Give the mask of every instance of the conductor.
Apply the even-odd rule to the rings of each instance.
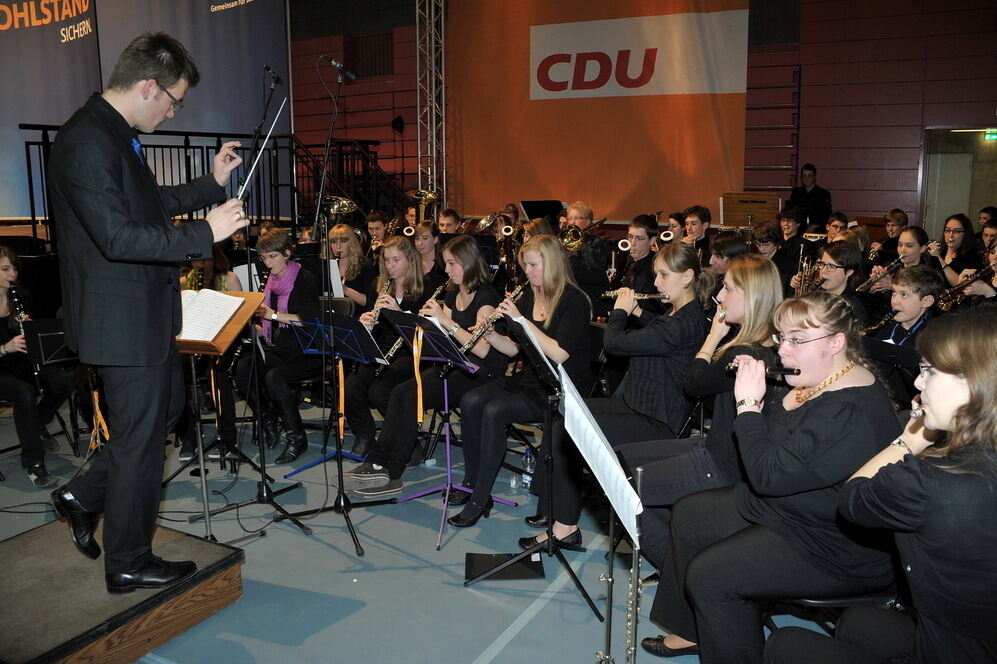
[[[59,258],[67,345],[78,352],[81,361],[94,366],[103,382],[110,432],[108,446],[96,457],[88,471],[51,494],[58,514],[69,521],[73,540],[82,553],[95,560],[101,553],[93,533],[99,516],[103,512],[106,585],[111,594],[165,586],[196,573],[195,563],[165,561],[152,554],[151,541],[160,500],[164,443],[183,406],[183,379],[175,339],[182,325],[177,263],[211,256],[212,245],[247,224],[240,199],[225,200],[224,187],[241,160],[235,152],[238,142],[224,143],[214,158],[212,172],[178,187],[159,186],[142,153],[136,130],[149,133],[180,110],[186,93],[200,78],[190,54],[180,42],[164,33],[144,34],[133,40],[120,55],[105,92],[93,95],[61,128],[52,149],[48,173],[51,212],[59,240]],[[207,221],[173,225],[171,217],[221,202],[207,214]]]

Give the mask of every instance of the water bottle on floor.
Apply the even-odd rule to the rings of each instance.
[[[527,449],[523,456],[523,464],[522,485],[524,489],[528,491],[531,487],[532,482],[532,478],[536,468],[536,459],[532,449]]]

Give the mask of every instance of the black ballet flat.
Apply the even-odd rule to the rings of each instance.
[[[656,637],[647,637],[641,640],[641,647],[647,652],[656,656],[663,657],[676,657],[686,655],[700,655],[698,645],[690,646],[682,648],[671,648],[664,645],[665,635],[659,635]]]
[[[587,550],[581,546],[582,541],[582,537],[580,529],[562,539],[554,537],[554,548],[582,552]],[[526,550],[540,543],[535,537],[525,537],[518,540],[519,547]]]
[[[447,521],[452,527],[462,528],[474,526],[481,517],[488,518],[491,510],[494,505],[493,499],[489,498],[485,506],[481,507],[472,502],[468,503],[461,512],[449,518]]]

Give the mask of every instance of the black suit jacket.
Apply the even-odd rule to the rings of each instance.
[[[178,187],[160,187],[143,159],[135,153],[130,142],[136,133],[113,107],[95,93],[59,131],[50,156],[48,176],[51,215],[57,232],[67,345],[78,351],[81,361],[95,365],[150,366],[164,362],[181,327],[178,262],[211,255],[212,234],[207,222],[173,225],[170,218],[224,200],[226,194],[210,174]]]

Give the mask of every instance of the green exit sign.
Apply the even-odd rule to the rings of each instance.
[[[984,133],[984,141],[997,141],[997,128],[987,128]]]

